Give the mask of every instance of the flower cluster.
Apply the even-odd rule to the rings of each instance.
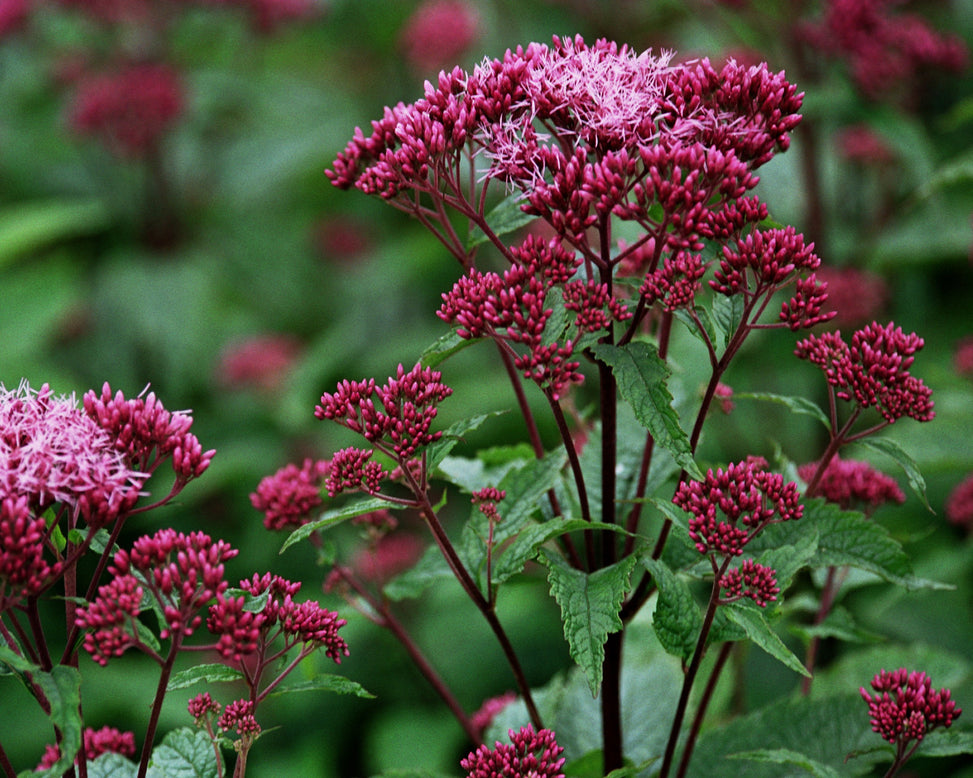
[[[253,337],[230,346],[222,354],[217,375],[221,383],[232,389],[254,388],[271,394],[282,387],[289,372],[294,366],[301,351],[301,345],[295,338],[285,335],[268,334]]]
[[[133,756],[135,752],[134,732],[124,732],[112,727],[105,726],[100,729],[86,728],[83,734],[85,757],[90,762],[105,753],[117,753],[127,757]],[[54,766],[60,758],[61,754],[58,745],[48,745],[44,755],[35,771],[45,771]]]
[[[564,778],[561,769],[565,761],[561,755],[563,748],[558,745],[553,732],[545,728],[535,733],[533,726],[526,726],[516,733],[513,729],[508,732],[511,744],[496,742],[493,750],[484,744],[461,761],[461,766],[467,773],[468,778]]]
[[[673,503],[693,516],[689,521],[689,535],[699,552],[709,557],[714,570],[719,574],[719,587],[726,593],[720,601],[726,604],[747,596],[762,607],[775,600],[779,591],[774,570],[747,558],[738,567],[728,568],[729,559],[742,555],[746,544],[769,524],[798,519],[804,514],[795,483],[784,483],[783,476],[765,471],[766,462],[757,458],[729,464],[727,469],[709,470],[703,481],[682,481],[673,498]],[[717,557],[724,558],[718,565]]]
[[[870,683],[875,693],[871,694],[863,686],[859,691],[867,705],[873,731],[880,734],[887,741],[897,747],[899,757],[907,752],[912,741],[917,745],[928,732],[938,727],[948,728],[962,712],[951,698],[950,689],[933,690],[929,676],[921,672],[910,672],[904,667],[892,672],[880,671]]]
[[[110,434],[117,449],[125,454],[133,464],[145,473],[152,473],[165,459],[170,459],[176,475],[175,491],[182,488],[188,481],[201,475],[208,467],[214,455],[214,450],[203,451],[197,437],[190,431],[193,421],[188,412],[168,412],[153,392],[127,400],[119,390],[113,396],[109,384],[105,382],[100,395],[91,390],[83,398],[85,412]]]
[[[253,738],[260,733],[261,729],[254,716],[254,701],[241,699],[227,704],[217,722],[219,728],[224,731],[235,730],[240,737],[248,737]]]
[[[819,479],[815,493],[847,510],[854,509],[873,510],[889,502],[901,503],[905,502],[905,496],[895,480],[886,474],[879,471],[867,462],[854,460],[844,460],[835,455],[830,461]],[[818,468],[818,463],[813,462],[798,466],[798,475],[806,482],[810,482]]]
[[[905,415],[920,421],[930,421],[934,416],[931,390],[908,372],[916,354],[924,345],[924,340],[914,333],[906,334],[891,322],[884,326],[873,322],[865,327],[854,332],[850,344],[846,344],[839,331],[810,336],[798,342],[795,353],[800,359],[806,359],[823,370],[828,384],[835,389],[838,398],[855,403],[859,409],[875,407],[887,422],[891,423]]]
[[[14,498],[3,498],[0,504],[0,614],[18,604],[23,598],[39,594],[61,571],[61,562],[50,564],[44,559],[44,541],[48,535],[46,520],[41,517],[35,518],[31,516],[26,497]]]
[[[135,623],[141,610],[143,588],[134,575],[120,575],[99,588],[95,599],[79,608],[76,614],[75,625],[86,632],[83,646],[98,664],[105,666],[110,658],[120,656],[129,648],[138,644],[138,631]]]
[[[895,0],[828,0],[823,20],[816,24],[806,26],[804,33],[817,50],[846,60],[856,85],[867,96],[873,98],[902,92],[904,86],[913,81],[926,69],[935,68],[958,72],[966,66],[968,53],[959,36],[938,34],[919,15],[894,12]]]
[[[256,491],[250,495],[251,504],[264,514],[264,526],[271,530],[278,530],[300,526],[310,520],[310,513],[322,503],[321,485],[329,473],[330,465],[327,461],[307,458],[301,467],[289,464],[261,480]]]
[[[475,6],[466,0],[424,0],[415,10],[400,33],[400,41],[406,61],[419,73],[432,73],[459,59],[476,40],[481,31],[480,16]]]
[[[94,527],[103,526],[132,508],[138,499],[145,475],[138,463],[131,463],[115,448],[112,435],[78,408],[73,397],[55,397],[46,383],[36,394],[25,382],[17,390],[9,391],[0,384],[0,498],[26,498],[32,513],[38,515],[55,503],[64,504]]]
[[[833,314],[832,326],[859,326],[873,320],[882,312],[889,297],[888,285],[882,277],[876,274],[850,267],[822,267],[816,273],[817,278],[827,285],[828,298],[826,311]]]
[[[405,464],[422,448],[439,439],[443,433],[429,431],[438,411],[437,404],[452,394],[452,390],[441,382],[441,373],[417,363],[408,373],[399,364],[395,377],[390,377],[384,386],[378,387],[373,378],[362,382],[342,380],[334,394],[325,393],[315,411],[316,418],[333,420],[353,431],[362,435],[369,441],[385,450],[401,464]],[[340,462],[331,461],[332,474],[340,467],[354,469],[348,461],[352,456],[342,456]],[[369,471],[364,461],[358,461],[358,465],[364,472],[358,483],[378,475],[374,469]]]
[[[346,642],[338,634],[338,630],[347,623],[337,613],[323,608],[315,601],[296,602],[293,598],[300,589],[300,583],[293,583],[281,577],[267,573],[240,582],[240,587],[248,596],[227,596],[221,591],[210,608],[207,623],[208,630],[219,638],[216,649],[226,659],[238,661],[257,650],[259,646],[267,647],[282,635],[285,646],[271,656],[279,656],[297,644],[312,648],[323,647],[327,656],[339,663],[349,652]],[[255,611],[247,608],[247,600],[266,596],[266,602],[261,610]]]

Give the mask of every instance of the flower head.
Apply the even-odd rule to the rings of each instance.
[[[798,342],[795,352],[797,356],[819,366],[824,372],[828,384],[835,388],[837,397],[855,403],[860,409],[875,407],[889,424],[903,416],[908,416],[919,421],[930,421],[934,416],[931,390],[908,372],[916,353],[924,346],[924,341],[914,333],[906,334],[892,323],[883,326],[873,322],[853,333],[850,344],[846,344],[839,331],[814,335]]]
[[[189,714],[193,717],[197,724],[200,725],[202,719],[212,714],[219,715],[221,710],[221,705],[213,700],[208,692],[204,692],[191,699],[187,706]]]
[[[703,481],[682,481],[673,498],[673,503],[693,515],[689,522],[689,534],[700,553],[708,555],[735,556],[742,554],[744,547],[755,534],[770,523],[799,519],[803,513],[796,485],[792,482],[785,484],[781,475],[764,471],[762,462],[746,460],[728,465],[727,469],[709,470]]]
[[[235,730],[240,737],[254,737],[260,733],[261,729],[254,716],[254,710],[255,706],[253,701],[241,699],[227,704],[218,720],[218,727],[225,731]]]
[[[776,571],[769,567],[757,563],[750,559],[746,559],[737,567],[730,568],[720,579],[720,586],[724,593],[720,602],[727,603],[744,598],[751,598],[759,607],[765,607],[768,603],[777,599],[776,595],[780,592],[776,576]]]
[[[563,778],[562,767],[565,761],[560,755],[564,749],[557,744],[554,733],[550,730],[543,729],[536,733],[530,725],[517,732],[509,730],[510,745],[497,742],[492,750],[484,744],[461,761],[461,766],[467,773],[468,778]]]
[[[875,693],[871,694],[864,687],[859,690],[862,697],[867,704],[873,731],[880,734],[887,741],[896,746],[900,756],[906,753],[913,740],[917,745],[928,732],[941,726],[947,729],[962,712],[951,698],[950,689],[933,690],[929,676],[921,672],[909,672],[905,667],[891,672],[881,671],[872,679],[871,686]]]
[[[256,491],[250,495],[251,504],[264,514],[264,526],[271,530],[278,530],[300,526],[310,520],[312,511],[322,503],[321,486],[329,472],[330,462],[323,460],[306,459],[301,467],[289,464],[261,480]]]
[[[134,732],[123,732],[115,728],[106,726],[97,730],[86,727],[83,734],[86,758],[90,762],[105,753],[117,753],[123,756],[130,757],[135,754]],[[54,766],[60,758],[60,749],[55,745],[49,745],[44,756],[35,771],[42,771],[47,770]]]
[[[120,656],[129,648],[138,644],[136,621],[141,609],[143,588],[133,574],[118,575],[108,583],[99,587],[96,597],[89,603],[80,607],[76,613],[75,624],[79,629],[86,631],[83,646],[98,664],[105,666],[110,658]]]
[[[847,510],[852,509],[874,509],[888,502],[903,503],[906,497],[894,479],[872,467],[869,463],[862,461],[839,459],[836,455],[828,464],[818,483],[815,493]],[[818,468],[818,463],[812,462],[798,467],[798,473],[806,482],[810,482]]]
[[[0,613],[14,606],[24,598],[40,593],[61,571],[61,562],[48,563],[44,557],[44,541],[47,536],[47,523],[43,517],[32,518],[26,496],[16,498],[4,497],[0,503]]]
[[[492,723],[496,717],[506,708],[517,699],[516,693],[509,691],[501,695],[485,700],[481,706],[471,717],[471,722],[474,729],[478,732],[483,733]]]
[[[430,73],[454,63],[471,47],[481,32],[480,16],[475,6],[465,0],[424,0],[415,10],[400,33],[400,41],[407,62],[419,73]]]

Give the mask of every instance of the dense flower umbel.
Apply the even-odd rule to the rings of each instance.
[[[861,409],[875,407],[889,424],[903,416],[908,416],[919,421],[930,421],[934,416],[931,390],[908,372],[915,355],[924,345],[924,340],[914,333],[906,334],[892,323],[882,326],[875,321],[852,334],[851,344],[846,344],[838,331],[814,335],[798,342],[795,352],[799,358],[806,359],[823,369],[828,385],[835,388],[837,397],[854,403]]]
[[[227,704],[218,720],[218,727],[224,731],[235,730],[240,737],[248,736],[253,737],[259,734],[261,729],[254,716],[254,705],[253,701],[241,699]]]
[[[55,503],[61,503],[96,527],[113,520],[135,504],[146,475],[136,463],[133,467],[115,447],[110,434],[78,408],[72,397],[54,397],[46,384],[36,393],[24,382],[17,390],[9,391],[0,384],[0,498],[26,498],[36,516]]]
[[[421,73],[432,73],[458,60],[473,44],[481,31],[480,17],[475,5],[465,0],[423,0],[406,23],[400,34],[400,41],[405,58],[413,68]]]
[[[906,497],[894,479],[863,461],[845,460],[835,456],[828,464],[823,475],[820,479],[815,493],[845,509],[856,509],[873,510],[888,502],[903,503]],[[813,462],[799,466],[797,474],[808,483],[817,471],[818,464]]]
[[[143,589],[134,575],[120,575],[99,588],[96,598],[77,610],[75,623],[78,628],[85,631],[84,647],[96,662],[105,667],[110,658],[120,656],[129,648],[137,644],[137,630],[136,621],[140,612],[143,595]]]
[[[264,526],[271,530],[278,530],[300,526],[311,519],[311,512],[322,503],[321,486],[328,474],[330,467],[329,462],[307,458],[301,467],[289,464],[261,480],[256,491],[250,495],[251,504],[264,514]]]
[[[922,672],[910,672],[904,667],[892,672],[880,671],[871,682],[872,694],[862,687],[859,692],[867,704],[873,730],[897,748],[897,758],[912,752],[928,732],[938,727],[948,728],[962,712],[951,698],[950,689],[933,690],[929,676]]]
[[[684,480],[679,486],[673,499],[674,504],[693,515],[689,522],[689,534],[700,553],[708,555],[737,556],[742,554],[744,546],[758,532],[769,524],[798,519],[804,514],[795,482],[785,483],[781,475],[764,471],[762,461],[746,460],[728,465],[727,469],[709,470],[703,481]],[[718,518],[718,512],[723,514],[726,520]]]
[[[44,541],[47,536],[47,523],[42,517],[32,518],[26,497],[14,498],[4,498],[0,504],[0,613],[18,604],[23,598],[38,594],[61,572],[61,562],[50,564],[44,559]]]
[[[517,732],[509,730],[510,745],[497,742],[492,750],[484,744],[461,761],[461,767],[467,771],[468,778],[563,778],[562,767],[565,761],[560,755],[564,750],[557,743],[553,732],[545,728],[535,733],[533,727],[528,725]]]
[[[385,445],[400,463],[406,463],[420,449],[439,439],[443,433],[429,431],[438,412],[436,404],[452,394],[452,390],[441,382],[441,373],[417,363],[408,373],[399,364],[395,377],[390,377],[384,386],[378,387],[373,379],[358,382],[345,380],[339,384],[335,393],[322,395],[321,402],[315,409],[315,416],[320,419],[331,419],[352,430],[361,434],[370,442]]]
[[[739,567],[729,569],[720,579],[720,586],[724,593],[721,598],[720,603],[729,603],[745,597],[752,599],[759,607],[765,607],[768,603],[777,599],[776,595],[780,592],[776,578],[776,573],[773,569],[746,558]]]

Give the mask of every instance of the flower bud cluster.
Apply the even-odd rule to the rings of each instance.
[[[461,761],[461,766],[467,773],[468,778],[522,778],[529,775],[535,778],[563,778],[562,768],[565,760],[561,755],[564,749],[557,744],[554,733],[550,730],[543,729],[535,733],[533,727],[528,725],[517,732],[509,730],[510,745],[497,742],[492,750],[484,744]]]
[[[950,689],[933,690],[929,676],[922,672],[909,672],[905,667],[891,672],[883,670],[874,677],[870,684],[875,693],[869,693],[863,686],[859,691],[867,705],[873,731],[903,752],[911,741],[921,741],[928,732],[938,727],[948,728],[962,712],[951,698]]]
[[[854,332],[850,343],[845,343],[839,331],[810,336],[798,342],[795,353],[799,358],[807,360],[821,368],[829,385],[835,388],[837,397],[855,404],[861,409],[875,407],[889,424],[905,415],[920,421],[930,421],[934,416],[931,390],[908,372],[916,354],[924,345],[923,339],[914,333],[906,334],[892,322],[883,326],[873,322],[865,327]]]
[[[106,726],[97,730],[90,728],[85,728],[83,735],[85,756],[89,763],[105,753],[116,753],[129,758],[135,754],[134,732],[123,732],[115,728]],[[61,754],[58,745],[48,745],[42,758],[35,771],[46,771],[53,767],[60,758]]]
[[[868,462],[853,460],[844,460],[835,456],[828,464],[818,483],[815,493],[847,510],[854,509],[875,509],[889,502],[901,503],[905,502],[905,496],[894,479],[871,466]],[[812,462],[798,467],[798,475],[807,482],[812,479],[818,468],[818,463]]]
[[[31,517],[27,497],[23,496],[18,498],[4,498],[0,504],[0,613],[14,607],[24,598],[39,594],[61,571],[61,562],[50,564],[44,559],[44,541],[47,536],[47,524],[43,517]]]
[[[307,458],[300,467],[289,464],[261,480],[256,491],[250,495],[251,504],[265,515],[263,521],[265,527],[270,530],[278,530],[297,527],[309,521],[311,512],[322,503],[321,486],[330,469],[330,463],[324,460],[314,460]]]

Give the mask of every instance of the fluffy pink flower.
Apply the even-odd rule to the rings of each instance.
[[[426,547],[425,543],[416,535],[399,532],[382,536],[370,547],[360,549],[351,560],[350,567],[362,580],[383,584],[402,572],[411,568],[418,561]]]
[[[183,89],[178,75],[169,66],[158,64],[132,64],[119,71],[91,76],[83,80],[79,86],[70,115],[70,125],[78,134],[97,137],[111,150],[123,157],[136,158],[143,156],[156,147],[182,114],[184,103]]]
[[[887,142],[867,124],[861,123],[843,128],[836,134],[835,141],[839,154],[848,161],[864,165],[879,166],[886,165],[893,161],[896,155]]]
[[[400,34],[400,42],[407,62],[419,73],[432,73],[457,61],[468,51],[480,36],[481,26],[479,13],[473,4],[464,0],[423,0],[406,23]]]

